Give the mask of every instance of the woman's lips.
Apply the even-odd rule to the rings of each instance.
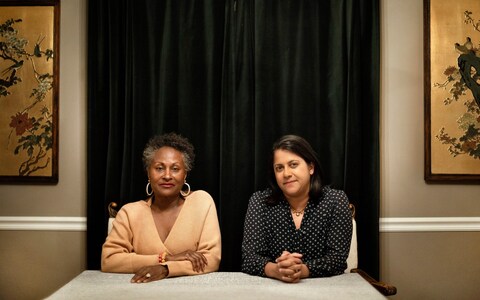
[[[160,186],[166,188],[170,188],[175,186],[176,185],[172,184],[168,183],[170,184],[160,184]]]

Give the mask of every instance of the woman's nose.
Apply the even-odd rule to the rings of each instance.
[[[166,169],[164,173],[164,179],[171,179],[171,174],[169,169]]]

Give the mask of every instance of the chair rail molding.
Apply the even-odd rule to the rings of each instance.
[[[480,217],[405,217],[401,218],[380,218],[379,232],[451,232],[457,231],[461,232],[468,231],[480,231]]]
[[[384,233],[393,232],[441,232],[464,231],[480,231],[480,217],[404,217],[400,218],[380,218],[379,223],[379,231]],[[36,230],[51,231],[86,231],[86,227],[87,217],[36,216],[0,216],[0,230],[9,230],[14,231],[23,230],[32,231]]]
[[[48,231],[86,231],[87,227],[86,225],[87,221],[87,217],[76,217],[54,216],[0,216],[0,230],[7,231],[5,230],[18,231],[33,231],[37,230]]]

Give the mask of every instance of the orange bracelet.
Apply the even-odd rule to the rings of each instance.
[[[165,263],[166,262],[166,258],[167,252],[163,252],[161,253],[160,253],[158,258],[159,260],[159,264]]]

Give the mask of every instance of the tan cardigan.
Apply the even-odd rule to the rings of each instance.
[[[113,222],[113,227],[103,246],[101,266],[103,272],[128,273],[134,273],[142,267],[158,264],[158,255],[165,251],[171,254],[177,254],[187,250],[198,251],[206,257],[208,264],[205,268],[204,274],[218,270],[221,257],[221,238],[215,204],[211,196],[206,191],[195,191],[188,196],[168,236],[164,242],[159,237],[151,211],[151,198],[147,201],[140,201],[126,204],[121,208]],[[168,277],[187,275],[195,275],[201,273],[193,272],[191,261],[167,261],[169,272]]]

